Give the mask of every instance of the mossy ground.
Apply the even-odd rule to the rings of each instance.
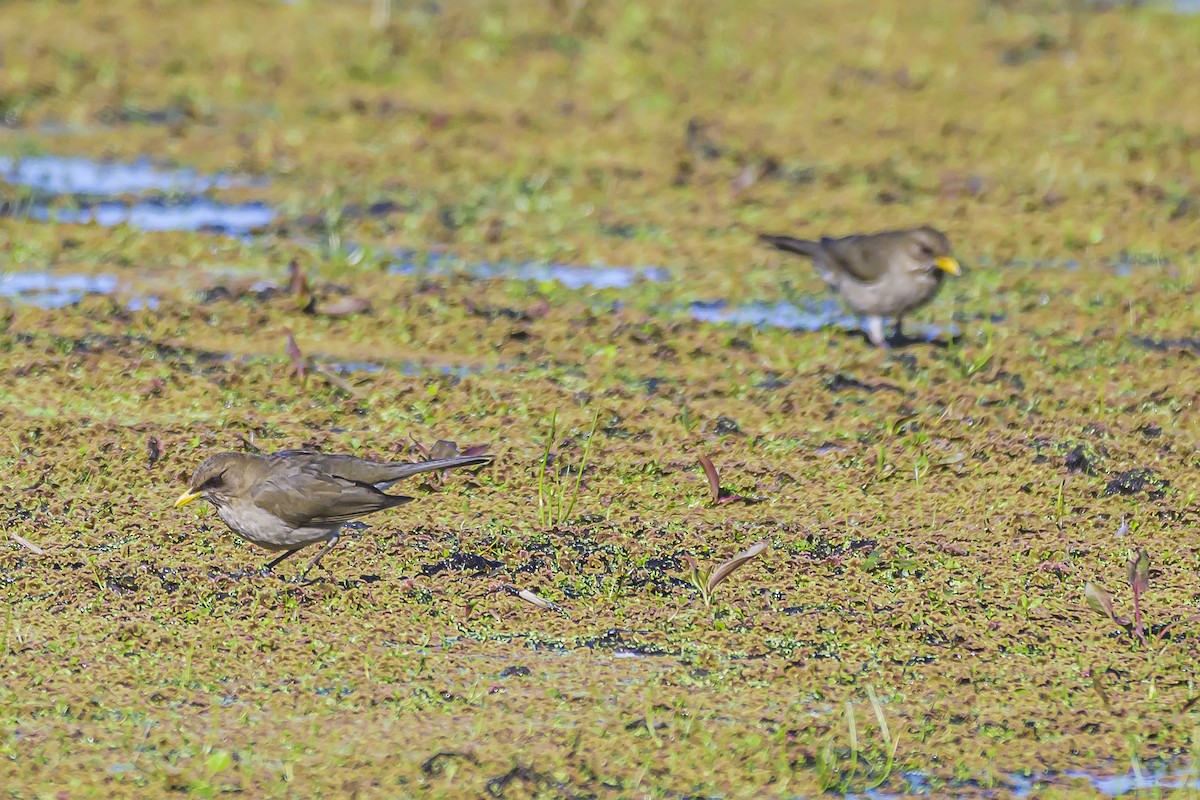
[[[1200,21],[1147,8],[1100,13],[1036,3],[719,2],[398,4],[390,26],[372,28],[365,3],[12,3],[0,20],[4,152],[143,157],[270,178],[270,185],[222,192],[221,199],[269,199],[282,213],[273,230],[248,240],[0,219],[3,269],[116,274],[122,292],[59,310],[11,307],[0,335],[4,627],[0,647],[0,785],[12,797],[246,793],[255,796],[811,796],[826,788],[905,790],[909,771],[961,794],[1006,792],[1013,775],[1125,769],[1131,757],[1197,763],[1200,640],[1191,621],[1148,649],[1086,607],[1084,582],[1103,584],[1127,616],[1126,558],[1144,546],[1154,566],[1143,609],[1152,632],[1197,612],[1198,545],[1196,176],[1200,89],[1189,63]],[[300,586],[255,571],[269,556],[236,541],[211,513],[170,508],[196,463],[217,449],[304,447],[408,459],[412,440],[488,444],[499,460],[483,471],[407,488],[420,502],[366,519],[324,562],[320,581]],[[958,338],[879,353],[855,335],[701,324],[685,313],[692,300],[771,301],[823,292],[808,266],[754,246],[756,230],[833,234],[930,222],[946,229],[970,270],[920,316],[960,328]],[[667,266],[672,280],[601,292],[453,274],[387,275],[391,249],[451,252],[469,261],[508,259]],[[552,412],[558,413],[555,465],[579,465],[594,415],[599,422],[573,514],[557,525],[538,519],[538,476]],[[292,295],[249,290],[253,278],[284,283],[296,257],[322,299],[369,298],[372,311],[338,318],[303,312]],[[712,565],[763,539],[772,547],[719,587],[709,608],[688,581],[687,557]],[[298,376],[284,346],[289,332],[306,357],[385,364],[380,372]],[[711,456],[727,489],[763,502],[710,505],[698,455]],[[1059,778],[1038,796],[1091,795],[1090,785]],[[528,589],[564,608],[564,616],[521,601],[509,589]],[[868,686],[898,748],[890,767]],[[1112,481],[1136,469],[1153,479],[1126,495]],[[399,207],[383,217],[346,212],[384,199]],[[127,310],[126,297],[158,296],[155,310]]]

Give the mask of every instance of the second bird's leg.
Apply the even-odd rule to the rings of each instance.
[[[300,576],[294,582],[301,583],[305,581],[306,577],[309,573],[320,561],[328,552],[336,546],[339,540],[339,534],[336,530],[329,538],[326,544],[317,555],[313,558]]]
[[[877,347],[886,347],[887,343],[884,333],[883,319],[879,317],[874,316],[866,318],[866,328],[868,337],[872,344]]]
[[[904,337],[902,329],[902,316],[898,315],[895,320],[894,337],[894,341],[898,344],[904,343]]]
[[[269,573],[281,562],[298,552],[300,548],[296,548],[285,552],[280,556],[268,563],[262,570],[265,573]]]

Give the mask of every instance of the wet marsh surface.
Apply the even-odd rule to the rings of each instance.
[[[1194,797],[1200,753],[1199,323],[1200,84],[1188,66],[1200,20],[1163,7],[1028,3],[704,3],[478,3],[394,4],[390,22],[372,26],[370,3],[84,3],[20,2],[0,17],[7,66],[0,74],[0,497],[3,634],[0,638],[0,786],[9,797],[210,796],[772,797],[933,795],[1070,797],[1145,791]],[[217,450],[308,448],[409,460],[438,440],[490,447],[492,466],[398,486],[418,502],[352,523],[309,584],[290,584],[301,557],[260,574],[270,555],[236,539],[208,507],[171,508],[198,462]],[[807,263],[755,244],[758,231],[833,235],[926,223],[945,229],[967,271],[905,324],[912,342],[875,351]],[[762,540],[770,547],[708,592],[705,572]],[[1147,553],[1136,613],[1128,563]],[[715,501],[699,457],[711,458],[721,491]]]

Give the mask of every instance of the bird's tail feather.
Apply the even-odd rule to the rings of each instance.
[[[456,456],[400,465],[395,465],[396,469],[389,477],[389,483],[417,474],[433,471],[487,464],[494,460],[492,455],[478,455],[476,456]]]
[[[779,250],[794,253],[811,258],[819,252],[821,246],[819,242],[794,238],[790,236],[759,234],[759,241],[770,245]]]

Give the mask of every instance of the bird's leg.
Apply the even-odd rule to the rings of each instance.
[[[873,316],[866,319],[866,326],[868,337],[872,344],[877,347],[887,347],[886,339],[884,334],[883,321],[880,317]]]
[[[904,341],[904,337],[902,329],[902,316],[897,315],[895,322],[895,326],[893,338],[897,344],[902,344]]]
[[[295,581],[297,583],[303,583],[309,573],[320,561],[325,555],[337,545],[340,537],[337,530],[328,538],[327,543],[308,565],[303,572]]]
[[[280,563],[297,552],[298,552],[300,548],[285,551],[282,555],[268,563],[263,569],[263,573],[269,573]]]

